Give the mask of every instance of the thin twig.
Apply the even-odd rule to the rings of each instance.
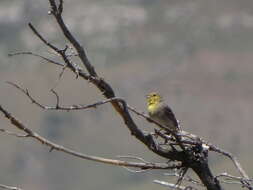
[[[56,97],[57,101],[55,106],[47,106],[43,105],[33,98],[28,91],[22,88],[18,85],[14,83],[10,82],[6,83],[10,84],[15,87],[22,92],[34,103],[38,106],[43,109],[50,110],[63,110],[67,111],[74,110],[82,110],[90,108],[96,108],[97,106],[105,104],[114,101],[120,101],[123,99],[117,97],[102,101],[87,105],[72,105],[67,107],[61,106],[59,104],[59,98],[58,94],[54,91],[52,90]],[[238,170],[243,176],[245,178],[247,179],[247,175],[245,176],[245,172],[240,165],[240,163],[229,153],[209,143],[203,142],[203,139],[202,141],[203,144],[206,143],[210,150],[213,151],[220,153],[230,158],[233,162],[237,168]],[[128,108],[135,113],[144,117],[147,119],[151,119],[149,117],[142,113],[138,112],[134,109],[128,105],[127,106]],[[186,144],[193,145],[197,145],[200,143],[198,142],[187,140],[181,140],[181,143]],[[159,135],[168,140],[173,140],[172,138],[162,133],[157,132],[158,134]],[[190,134],[193,138],[195,135]]]
[[[11,135],[17,137],[27,137],[27,135],[15,133],[7,130],[5,129],[0,129],[0,132],[5,133],[9,135]]]
[[[127,167],[123,166],[123,168],[127,170],[128,172],[135,173],[143,173],[148,171],[152,169],[143,169],[137,170],[131,169]]]
[[[62,110],[66,111],[75,110],[81,110],[91,108],[95,108],[100,105],[117,100],[122,99],[120,98],[115,97],[107,100],[101,101],[88,105],[78,105],[64,106],[60,106],[59,103],[59,98],[58,94],[54,91],[52,91],[56,96],[57,97],[57,101],[56,106],[47,106],[43,105],[36,100],[36,99],[32,97],[28,90],[21,87],[17,84],[9,81],[6,82],[19,90],[23,93],[34,103],[38,106],[43,109],[50,110]],[[133,108],[131,106],[127,105],[128,110],[129,109],[135,113],[144,117],[149,121],[154,123],[160,127],[166,130],[168,129],[157,122],[153,120],[148,116],[143,113],[141,113],[137,111]]]
[[[168,164],[162,163],[148,163],[128,162],[119,160],[111,159],[83,154],[79,152],[77,152],[71,149],[66,148],[63,146],[54,143],[41,136],[27,127],[21,122],[16,118],[13,116],[5,109],[0,105],[0,110],[9,121],[16,127],[26,133],[28,138],[29,137],[35,139],[44,145],[48,146],[51,150],[55,150],[63,152],[74,156],[80,158],[99,162],[114,165],[130,167],[134,167],[144,169],[167,169],[175,167],[174,165],[172,166]]]
[[[95,108],[100,105],[108,103],[114,101],[118,101],[123,99],[117,98],[117,97],[87,105],[73,105],[65,107],[59,105],[59,98],[58,94],[54,91],[52,91],[56,96],[57,97],[57,101],[56,106],[47,106],[43,105],[33,98],[28,91],[22,88],[18,85],[14,83],[10,82],[6,82],[9,84],[13,86],[22,92],[34,103],[38,106],[43,109],[50,110],[63,110],[67,111],[74,110],[82,110],[90,108]],[[222,154],[226,156],[231,159],[240,173],[244,178],[249,179],[249,178],[246,173],[242,168],[239,162],[238,161],[232,154],[225,151],[210,143],[204,142],[201,138],[202,144],[206,144],[210,151],[214,151]],[[129,109],[138,115],[139,115],[147,119],[147,120],[151,120],[152,122],[157,123],[143,113],[140,112],[128,105],[127,104],[128,109]],[[187,140],[181,140],[181,143],[186,144],[193,145],[197,145],[200,143],[198,142]],[[160,133],[158,132],[159,135],[168,140],[172,140],[171,137],[166,136],[164,133]],[[191,138],[196,137],[196,135],[191,134],[190,133]],[[157,125],[161,125],[158,122]],[[188,133],[184,132],[186,134],[190,134]]]
[[[13,57],[11,56],[25,55],[29,55],[40,58],[45,61],[49,63],[52,63],[59,66],[66,67],[66,64],[58,62],[46,57],[36,53],[32,52],[17,52],[13,53],[9,53],[8,56]],[[78,70],[82,70],[82,68],[76,64],[78,66],[76,66]],[[74,56],[72,55],[66,55],[69,57]]]
[[[77,76],[79,76],[79,71],[78,73],[79,68],[76,67],[76,63],[75,65],[75,67],[69,59],[67,55],[66,56],[66,52],[68,48],[68,47],[67,45],[64,49],[60,49],[55,46],[51,43],[46,40],[36,29],[30,22],[28,25],[35,35],[47,46],[53,50],[61,56],[63,60],[72,71],[76,73]]]
[[[219,178],[226,178],[224,179],[220,179],[221,182],[229,184],[235,184],[242,185],[242,187],[245,187],[249,189],[252,189],[253,187],[252,182],[253,184],[253,179],[248,179],[241,177],[231,175],[225,172],[226,173],[222,173],[214,177],[218,179]]]
[[[206,145],[210,151],[213,151],[221,154],[227,157],[232,160],[232,161],[239,172],[244,178],[249,179],[249,178],[245,171],[242,167],[237,158],[230,153],[210,143],[206,142],[202,139],[200,139],[202,142],[202,144]],[[128,105],[129,110],[130,110],[137,114],[138,115],[143,117],[149,121],[151,119],[148,116],[143,113],[140,112],[133,108],[129,106]],[[182,132],[186,134],[184,136],[188,137],[192,139],[193,139],[200,138],[195,135],[187,133],[188,132]],[[191,141],[181,140],[182,143],[188,144],[197,145],[196,142]],[[169,138],[164,134],[159,134],[164,138]]]
[[[189,186],[178,186],[172,183],[170,183],[163,181],[158,180],[154,180],[153,182],[160,185],[164,186],[171,189],[182,190],[197,190],[197,188]]]
[[[90,63],[84,49],[69,31],[62,18],[63,4],[63,0],[59,0],[58,6],[55,0],[49,0],[51,8],[50,13],[54,16],[62,31],[65,36],[70,42],[76,50],[78,55],[88,72],[88,74],[82,71],[80,72],[79,68],[74,65],[71,61],[69,56],[66,53],[68,46],[62,50],[51,44],[40,35],[38,31],[29,23],[29,26],[36,36],[51,49],[52,49],[61,55],[62,58],[65,63],[64,65],[69,68],[76,74],[81,76],[85,79],[92,82],[103,94],[107,99],[111,99],[115,97],[115,94],[111,86],[104,80],[98,76],[94,68]],[[160,146],[156,145],[156,142],[151,134],[148,134],[138,128],[128,111],[129,108],[124,100],[116,100],[111,102],[113,106],[123,119],[126,125],[131,132],[136,138],[142,142],[151,150],[157,154],[166,158],[174,160],[185,161],[185,157],[190,158],[195,156],[190,151],[186,150],[184,145],[182,142],[183,139],[179,135],[171,133],[176,139],[176,141],[182,149],[184,151],[169,151]],[[220,187],[219,183],[215,181],[210,171],[208,174],[208,180],[204,180],[206,176],[200,175],[199,176],[202,181],[207,187],[209,186],[221,188]],[[58,148],[61,152],[61,146],[59,147],[50,146],[47,141],[36,136],[31,137],[51,147],[51,150]],[[26,132],[32,131],[23,126],[24,128],[16,126],[19,122],[14,118],[9,116],[9,120],[12,121],[12,124]],[[196,145],[202,145],[202,149],[205,146],[208,151],[209,146],[200,139],[199,138],[195,138],[191,140],[199,144]],[[28,90],[24,90],[24,93],[28,96],[30,96]],[[208,163],[202,168],[209,169]],[[6,117],[10,115],[9,112],[7,115],[2,111]],[[32,135],[37,134],[33,132]],[[195,172],[198,174],[200,172]],[[214,181],[214,184],[211,183]]]
[[[204,186],[202,183],[194,179],[193,179],[189,176],[185,176],[184,175],[183,180],[190,182],[199,186]],[[180,175],[176,172],[172,173],[166,173],[163,175],[169,176],[180,177]]]
[[[123,156],[125,155],[119,155],[115,157],[120,158],[124,158],[138,160],[145,163],[150,163],[144,159],[140,157],[133,156],[127,155]]]
[[[23,190],[21,188],[10,186],[5,185],[1,184],[0,183],[0,187],[1,189],[10,190]]]
[[[80,59],[86,68],[89,74],[94,77],[97,77],[97,74],[93,66],[91,65],[89,60],[84,49],[81,45],[74,37],[69,30],[64,22],[61,13],[62,15],[63,7],[63,1],[60,1],[60,4],[58,8],[55,2],[55,0],[49,0],[49,2],[51,6],[51,11],[50,11],[55,18],[64,35],[69,41],[76,50]]]
[[[56,105],[54,106],[47,106],[40,103],[34,98],[31,95],[28,90],[21,87],[15,83],[8,81],[7,82],[7,83],[13,86],[19,90],[27,96],[31,101],[33,103],[39,107],[46,110],[60,110],[64,111],[77,110],[82,110],[92,108],[96,108],[96,107],[104,104],[109,103],[113,101],[123,101],[123,99],[121,98],[116,97],[109,99],[97,102],[92,104],[86,105],[79,105],[63,106],[59,105],[59,97],[57,93],[53,90],[51,90],[56,97]]]
[[[241,165],[235,156],[234,156],[230,153],[216,146],[211,144],[212,143],[207,143],[210,148],[211,151],[217,152],[229,158],[230,159],[231,159],[235,166],[238,170],[239,172],[242,176],[243,177],[247,179],[249,179],[249,177],[246,173],[244,169],[243,169]]]
[[[118,101],[123,99],[115,97],[110,99],[94,103],[95,104],[85,105],[73,105],[65,107],[59,105],[59,97],[55,91],[53,91],[57,98],[57,102],[56,106],[47,106],[43,105],[36,100],[36,99],[31,96],[27,89],[25,89],[21,87],[15,83],[11,82],[8,81],[7,83],[13,86],[19,90],[23,93],[34,103],[38,106],[43,109],[50,110],[63,110],[67,111],[74,110],[81,110],[91,108],[95,108],[100,105],[118,100]],[[135,110],[134,112],[139,114],[137,115],[141,115],[144,117],[149,121],[154,123],[159,126],[159,127],[165,129],[167,132],[168,130],[168,129],[152,119],[148,116],[144,114],[141,114]],[[174,132],[169,130],[170,133],[171,131],[174,137],[175,135],[176,139],[180,139],[180,138],[179,134],[174,133]],[[127,108],[133,111],[134,109],[128,105],[127,104]],[[178,142],[179,144],[180,146],[180,142]],[[182,143],[181,144],[182,146]]]
[[[58,48],[50,43],[42,37],[42,36],[35,28],[31,23],[28,23],[28,25],[30,28],[39,39],[50,48],[59,53],[59,48]]]

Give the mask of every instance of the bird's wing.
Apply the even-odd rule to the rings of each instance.
[[[169,119],[170,117],[170,119],[173,123],[173,125],[177,127],[178,128],[179,128],[179,124],[177,119],[176,118],[174,114],[169,106],[167,106],[164,108],[165,112],[165,116],[166,114]]]

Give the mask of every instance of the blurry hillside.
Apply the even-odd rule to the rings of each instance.
[[[64,18],[69,27],[86,48],[91,62],[105,79],[112,84],[118,96],[125,98],[129,104],[145,112],[145,94],[151,91],[159,91],[173,108],[184,129],[199,135],[236,155],[251,176],[253,176],[252,152],[253,117],[253,62],[253,4],[251,0],[210,0],[169,0],[165,1],[141,0],[65,0]],[[70,112],[46,112],[31,104],[20,92],[4,83],[4,81],[16,82],[26,88],[44,104],[55,104],[55,99],[49,90],[55,86],[61,97],[61,103],[66,105],[77,104],[89,104],[104,98],[91,84],[77,78],[66,70],[61,81],[56,83],[61,69],[35,58],[24,56],[9,58],[8,53],[19,51],[32,51],[55,58],[54,54],[46,49],[27,27],[27,22],[32,22],[49,40],[63,47],[66,43],[52,17],[47,15],[48,7],[47,1],[33,0],[0,0],[0,104],[2,104],[31,128],[55,142],[85,153],[113,158],[118,155],[133,155],[142,157],[150,161],[165,161],[151,153],[131,135],[109,104],[93,110]],[[0,166],[0,183],[20,186],[26,190],[55,189],[72,190],[119,189],[125,190],[140,189],[163,189],[152,183],[153,179],[169,180],[162,175],[164,171],[154,171],[142,174],[133,174],[123,169],[82,160],[57,152],[48,153],[48,149],[29,139],[19,139],[1,134],[0,152],[2,152]],[[231,162],[213,155],[211,162],[215,167],[216,172],[234,172]],[[136,117],[136,121],[143,129],[152,131],[152,125]],[[0,116],[0,127],[10,129],[11,125]]]

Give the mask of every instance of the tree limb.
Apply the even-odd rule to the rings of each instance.
[[[0,183],[0,187],[1,189],[10,190],[23,190],[21,188],[10,186],[5,185],[1,184]]]
[[[81,106],[74,106],[70,108],[63,107],[59,105],[59,96],[53,91],[57,99],[56,107],[46,107],[38,102],[29,94],[28,90],[25,90],[16,85],[16,87],[24,93],[38,106],[44,109],[46,108],[51,109],[65,110],[70,109],[70,110],[77,109],[85,109],[98,106],[99,105],[110,102],[119,115],[121,116],[132,135],[134,136],[156,154],[173,161],[179,161],[181,165],[178,167],[185,168],[191,168],[197,174],[201,181],[207,188],[209,190],[221,190],[222,188],[217,177],[214,177],[208,165],[208,152],[209,150],[217,152],[227,156],[233,161],[243,177],[248,178],[247,174],[244,171],[237,160],[231,155],[204,141],[199,137],[182,132],[182,134],[176,134],[170,131],[167,131],[175,138],[168,137],[167,133],[158,133],[158,136],[170,142],[168,143],[164,143],[165,147],[160,144],[158,144],[153,135],[140,130],[130,115],[129,110],[133,111],[124,100],[116,97],[113,88],[104,79],[99,76],[90,62],[84,49],[71,33],[65,24],[62,17],[63,7],[63,0],[59,0],[58,5],[55,0],[49,0],[50,9],[49,13],[54,16],[63,34],[75,49],[80,60],[87,71],[87,73],[82,70],[82,69],[72,62],[71,57],[67,55],[68,46],[62,49],[57,48],[56,46],[48,42],[36,29],[30,22],[29,27],[38,38],[48,47],[57,53],[61,57],[65,64],[51,61],[54,64],[68,68],[75,73],[78,77],[80,76],[84,79],[94,84],[108,100],[103,101],[93,104],[80,107]],[[112,164],[126,166],[124,161],[118,161],[85,155],[74,151],[53,143],[50,141],[40,136],[24,125],[3,108],[0,105],[0,110],[12,123],[15,126],[26,133],[30,137],[48,146],[53,150],[57,150],[82,158]],[[150,166],[142,165],[140,168],[148,169],[145,167],[154,167],[154,165]],[[180,150],[174,149],[174,145],[179,146]],[[160,124],[148,119],[148,121],[158,125]],[[137,167],[135,163],[129,162],[133,164],[129,167]],[[48,61],[46,57],[46,59],[41,56],[37,56]],[[170,149],[167,147],[173,147]]]
[[[35,139],[40,142],[40,143],[49,147],[50,147],[50,151],[55,150],[63,152],[83,159],[95,161],[108,164],[121,166],[132,167],[137,167],[143,169],[171,169],[180,167],[180,164],[171,164],[173,165],[162,163],[149,163],[133,162],[129,162],[118,160],[110,159],[94,156],[83,154],[79,152],[77,152],[71,149],[65,148],[65,147],[52,142],[41,136],[24,125],[23,123],[13,116],[5,109],[0,105],[0,112],[2,112],[7,119],[16,127],[26,133],[27,134],[21,137],[26,137],[27,137]],[[22,136],[21,135],[17,135],[14,133],[12,133],[2,129],[0,132],[3,132],[20,137]]]

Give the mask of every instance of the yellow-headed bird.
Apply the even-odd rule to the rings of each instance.
[[[154,92],[147,95],[147,108],[150,118],[152,119],[161,125],[165,127],[174,132],[178,132],[180,129],[179,123],[176,118],[174,114],[170,108],[163,100],[161,96],[157,93],[154,93]]]

